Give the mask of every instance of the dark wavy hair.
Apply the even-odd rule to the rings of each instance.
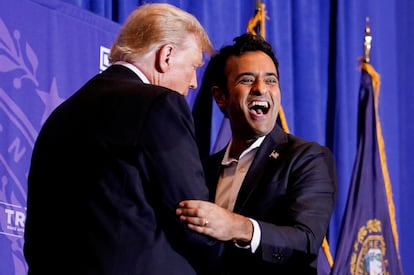
[[[202,86],[207,84],[211,90],[211,86],[218,86],[223,89],[227,91],[226,82],[225,67],[226,63],[230,56],[239,56],[246,52],[255,51],[262,51],[271,58],[275,65],[277,74],[277,78],[279,79],[279,63],[276,57],[272,47],[269,43],[260,36],[247,33],[237,37],[233,39],[234,43],[235,44],[222,47],[219,52],[212,56],[206,68],[202,82]]]
[[[199,92],[195,101],[192,112],[195,124],[195,130],[200,154],[202,158],[209,156],[210,152],[210,146],[212,101],[212,95],[211,88],[214,86],[218,86],[227,94],[227,78],[225,74],[225,65],[230,56],[239,56],[246,52],[253,51],[262,51],[271,58],[275,65],[278,79],[279,79],[279,64],[271,45],[260,36],[246,33],[235,38],[233,45],[225,46],[212,56],[205,70]],[[221,112],[226,116],[225,110],[221,109]]]

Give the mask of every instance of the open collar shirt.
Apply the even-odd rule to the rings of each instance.
[[[258,149],[264,140],[265,136],[259,138],[246,149],[242,153],[238,159],[232,158],[229,156],[232,140],[227,147],[221,164],[223,168],[219,180],[216,192],[215,203],[231,211],[233,211],[239,190],[247,172],[255,156]],[[249,219],[253,222],[254,231],[252,240],[249,246],[245,247],[241,247],[236,244],[239,248],[250,248],[253,253],[255,252],[260,242],[261,232],[258,224],[254,219]]]

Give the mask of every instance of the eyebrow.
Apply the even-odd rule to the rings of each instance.
[[[239,73],[241,74],[237,75],[236,79],[238,79],[244,76],[255,76],[256,74],[252,72],[242,72],[244,73]],[[277,79],[277,74],[272,72],[267,72],[266,71],[265,76],[275,76]]]

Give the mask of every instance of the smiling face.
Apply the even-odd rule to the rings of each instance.
[[[222,94],[219,100],[216,93],[215,95],[216,100],[219,106],[224,109],[230,121],[233,135],[233,140],[240,141],[249,142],[267,134],[272,130],[276,122],[281,100],[278,77],[275,65],[271,58],[262,51],[248,51],[239,56],[230,56],[226,63],[225,70],[225,74],[227,78],[227,95]]]

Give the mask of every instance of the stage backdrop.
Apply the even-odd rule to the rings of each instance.
[[[329,239],[332,255],[335,253],[356,154],[358,97],[360,78],[358,59],[363,53],[362,46],[366,17],[370,17],[370,25],[373,38],[371,63],[381,76],[379,110],[395,206],[401,258],[405,274],[414,274],[414,234],[414,221],[412,213],[414,192],[414,149],[410,143],[414,138],[413,108],[414,104],[414,0],[350,0],[346,1],[326,0],[263,0],[267,10],[266,38],[275,48],[280,61],[282,101],[290,131],[307,139],[317,141],[330,147],[335,155],[339,179],[338,200],[330,228]],[[145,2],[168,2],[194,14],[206,28],[216,49],[231,42],[232,38],[245,32],[248,20],[255,12],[255,0],[118,0],[65,0],[66,4],[57,0],[14,0],[0,2],[0,260],[0,274],[25,274],[25,265],[22,252],[27,173],[33,143],[44,120],[54,107],[78,88],[90,77],[105,67],[107,51],[119,27],[115,22],[121,23],[136,6]],[[223,119],[216,109],[211,126],[211,150],[215,150],[216,140]],[[193,92],[186,98],[192,107],[198,92]],[[52,216],[45,226],[45,230],[55,230]],[[96,15],[83,10],[92,10]]]
[[[26,201],[27,177],[33,145],[43,122],[54,108],[77,89],[89,78],[107,66],[109,48],[119,28],[118,24],[100,16],[61,1],[53,0],[35,0],[0,1],[0,274],[5,275],[17,274],[22,275],[27,273],[26,266],[22,251]],[[48,224],[44,224],[45,230],[60,230],[54,227],[53,216],[51,216]],[[45,248],[45,258],[48,253],[54,253],[52,248]],[[50,205],[52,209],[60,205]],[[55,245],[59,245],[58,239]]]

